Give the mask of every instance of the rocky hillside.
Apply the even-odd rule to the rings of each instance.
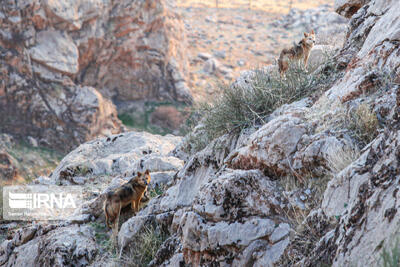
[[[289,89],[294,76],[296,80],[293,99],[279,99],[284,105],[271,112],[250,108],[253,119],[247,120],[245,126],[237,127],[236,122],[225,122],[214,129],[208,128],[216,123],[206,111],[199,125],[184,139],[172,136],[160,136],[132,132],[96,139],[81,145],[64,158],[50,177],[41,176],[34,183],[63,185],[76,184],[87,187],[86,201],[75,216],[62,222],[36,223],[20,227],[15,224],[2,224],[1,229],[7,229],[6,240],[0,245],[0,266],[135,266],[145,264],[157,266],[380,266],[396,258],[399,249],[398,206],[397,202],[400,177],[398,162],[400,86],[400,21],[399,16],[400,2],[384,0],[357,1],[337,0],[335,4],[336,12],[350,19],[344,45],[329,55],[328,63],[321,63],[309,72],[293,71],[284,81],[275,80],[275,66],[245,73],[224,92],[239,92],[246,97],[259,92],[279,92],[279,85]],[[150,170],[152,178],[147,205],[134,217],[129,210],[123,211],[118,238],[118,252],[109,247],[111,232],[105,228],[102,206],[106,193],[127,180],[132,174],[146,169]],[[236,102],[233,108],[240,111],[253,103],[243,96],[244,108]],[[230,107],[228,103],[215,102],[213,108]],[[308,88],[297,95],[298,87]],[[261,93],[256,99],[269,96]]]
[[[62,153],[68,152],[82,143],[97,137],[124,132],[124,127],[118,118],[115,104],[138,102],[143,106],[145,101],[178,101],[191,103],[192,99],[187,84],[187,69],[186,44],[182,20],[174,10],[173,2],[161,0],[153,1],[42,1],[38,0],[20,1],[2,1],[0,12],[0,114],[0,133],[10,135],[18,149],[13,145],[0,147],[0,153],[6,155],[2,161],[5,171],[0,176],[0,180],[16,180],[18,174],[27,180],[33,176],[27,173],[42,173],[35,170],[38,164],[43,166],[51,162],[37,154],[38,162],[23,154],[18,155],[20,150],[50,149]],[[150,120],[155,124],[168,129],[178,128],[184,119],[177,111],[168,117],[162,110],[156,110]],[[159,122],[166,117],[167,121],[166,125]],[[54,167],[56,160],[49,165]],[[22,167],[17,161],[24,162]],[[135,106],[135,113],[139,109]],[[145,117],[143,112],[140,117]]]
[[[0,14],[0,59],[1,63],[0,106],[0,132],[16,135],[25,139],[29,136],[35,139],[38,144],[64,151],[68,151],[80,144],[97,136],[121,132],[121,125],[114,106],[110,101],[157,100],[192,101],[186,82],[187,61],[185,52],[185,41],[182,22],[168,1],[66,1],[6,1],[2,4]]]
[[[71,80],[77,84],[95,87],[106,96],[121,100],[149,99],[190,101],[190,95],[185,84],[185,74],[186,62],[182,24],[178,15],[172,11],[169,1],[160,0],[154,1],[101,1],[33,1],[5,1],[0,18],[2,45],[9,49],[18,45],[25,50],[31,61],[33,72],[42,79],[49,81],[60,82],[65,79]]]

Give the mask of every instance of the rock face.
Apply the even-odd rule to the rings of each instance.
[[[6,1],[0,17],[0,40],[2,45],[11,48],[17,43],[26,49],[31,60],[35,73],[43,79],[58,80],[64,75],[73,79],[76,83],[97,88],[101,93],[116,100],[123,101],[150,99],[159,100],[174,100],[190,102],[191,98],[186,82],[186,74],[187,62],[185,50],[185,39],[181,19],[174,11],[170,1],[160,0],[153,1],[145,0],[136,1],[126,0],[117,2],[98,0],[88,2],[79,0],[57,1],[47,1],[30,0],[23,3],[16,1]]]
[[[0,73],[0,111],[2,115],[0,119],[0,131],[13,134],[22,138],[29,136],[33,137],[37,140],[39,145],[55,148],[61,151],[68,151],[83,142],[99,135],[107,135],[121,131],[121,124],[117,116],[114,105],[93,88],[88,86],[78,86],[67,80],[62,83],[41,81],[29,72],[28,61],[23,59],[21,54],[0,49],[1,68]]]
[[[179,262],[199,266],[206,266],[216,264],[235,266],[244,266],[248,264],[255,266],[272,266],[283,253],[289,242],[289,236],[290,226],[282,220],[274,216],[278,210],[285,209],[286,205],[283,197],[276,190],[277,184],[259,170],[233,170],[225,167],[224,160],[232,149],[241,142],[227,135],[216,140],[204,149],[193,156],[178,173],[176,183],[167,190],[163,196],[151,200],[146,209],[142,210],[139,215],[130,219],[122,225],[119,235],[119,244],[122,250],[133,242],[143,229],[146,222],[152,221],[161,227],[166,225],[175,243],[169,250],[169,255],[153,259],[157,266],[179,266]]]

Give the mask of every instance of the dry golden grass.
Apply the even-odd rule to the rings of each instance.
[[[339,149],[336,148],[332,148],[332,152],[329,155],[327,159],[328,166],[333,176],[337,174],[348,166],[357,159],[360,155],[359,149],[356,147],[343,147]]]
[[[280,14],[288,12],[290,8],[307,9],[313,8],[319,6],[323,4],[332,4],[332,1],[326,0],[292,0],[294,1],[286,0],[177,0],[178,6],[183,7],[208,7],[215,8],[218,1],[218,8],[232,8],[239,9],[248,8],[261,10],[272,13],[278,13]]]

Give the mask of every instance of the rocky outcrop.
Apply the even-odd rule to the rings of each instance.
[[[359,9],[357,13],[353,16],[350,23],[351,27],[345,44],[339,55],[339,61],[347,66],[346,76],[329,90],[327,94],[331,99],[339,97],[344,102],[358,97],[364,93],[371,92],[377,86],[382,86],[381,82],[385,75],[393,75],[398,69],[400,65],[400,60],[398,54],[398,47],[399,23],[397,10],[400,6],[398,2],[394,1],[389,2],[377,0]]]
[[[280,216],[276,216],[279,211],[287,207],[285,199],[277,191],[277,184],[259,170],[233,170],[225,167],[224,160],[232,149],[241,144],[240,139],[224,136],[215,140],[202,151],[195,154],[178,173],[175,184],[168,189],[163,196],[151,200],[145,209],[122,225],[119,235],[119,246],[123,250],[136,239],[145,226],[152,222],[161,227],[166,227],[172,237],[164,243],[170,245],[167,253],[162,253],[152,261],[159,266],[179,266],[179,262],[199,266],[206,266],[210,264],[227,264],[233,266],[243,266],[247,264],[256,264],[252,266],[270,266],[280,258],[289,242],[289,235],[290,227]],[[172,247],[171,240],[175,240]]]
[[[0,17],[0,45],[13,49],[17,45],[24,49],[31,59],[34,72],[42,79],[54,81],[58,81],[65,76],[70,78],[80,85],[95,87],[107,97],[122,101],[150,99],[159,100],[173,100],[191,102],[191,97],[186,82],[186,71],[187,65],[183,27],[180,17],[173,11],[173,7],[169,1],[159,0],[154,1],[142,0],[138,1],[126,0],[117,2],[113,1],[45,1],[32,0],[23,2],[15,1],[8,1],[4,4]]]
[[[81,145],[64,158],[56,169],[51,177],[40,177],[33,182],[37,184],[45,184],[80,185],[85,188],[85,201],[73,216],[62,222],[32,224],[19,229],[9,229],[8,239],[1,244],[0,251],[0,264],[8,266],[16,265],[39,266],[65,266],[69,265],[80,266],[87,266],[91,264],[107,265],[111,259],[105,253],[109,253],[101,242],[110,234],[104,225],[103,204],[105,193],[114,188],[123,184],[132,177],[132,174],[146,169],[150,170],[152,179],[149,190],[155,187],[161,187],[172,182],[175,172],[182,167],[183,162],[177,158],[168,155],[175,147],[181,138],[172,136],[163,137],[146,133],[128,132],[123,134],[113,135],[103,138],[99,138]],[[122,222],[134,214],[130,211],[121,213]]]
[[[50,147],[62,151],[67,151],[87,140],[100,135],[107,135],[121,131],[121,124],[118,118],[114,105],[93,88],[88,86],[78,86],[68,80],[63,80],[63,83],[51,82],[45,82],[35,77],[30,71],[29,61],[21,53],[0,49],[0,59],[1,63],[0,74],[0,111],[2,115],[0,119],[0,131],[13,134],[23,139],[29,136],[35,139],[38,145]]]
[[[382,249],[390,250],[396,246],[396,237],[398,233],[398,216],[396,216],[398,208],[397,199],[399,171],[397,157],[399,150],[397,145],[399,132],[396,128],[381,135],[373,142],[368,150],[356,161],[342,172],[330,182],[324,196],[322,208],[328,216],[336,216],[340,219],[338,226],[326,235],[321,247],[326,246],[332,248],[328,244],[336,244],[333,248],[336,253],[331,256],[333,266],[340,266],[349,265],[356,262],[361,266],[378,266],[381,260]],[[359,255],[366,255],[360,259]]]
[[[236,169],[260,169],[272,177],[281,177],[293,174],[299,179],[310,174],[321,176],[328,172],[333,171],[330,160],[339,154],[343,155],[347,152],[351,152],[354,148],[354,142],[346,135],[340,134],[333,132],[318,132],[315,126],[321,121],[311,121],[306,115],[312,114],[317,109],[317,105],[310,107],[311,103],[309,98],[305,100],[286,105],[276,111],[271,115],[271,120],[250,136],[247,144],[237,150],[232,152],[230,156],[227,160],[228,165]]]
[[[57,184],[85,184],[87,181],[94,180],[90,178],[104,175],[113,176],[128,174],[131,176],[133,172],[148,170],[153,174],[153,183],[157,183],[157,179],[162,179],[162,173],[170,175],[175,172],[183,166],[183,161],[174,157],[168,155],[175,147],[181,138],[173,136],[167,136],[163,137],[142,132],[127,132],[122,134],[96,139],[81,145],[66,156],[52,173],[51,180]]]
[[[35,225],[18,230],[13,236],[13,239],[5,241],[0,249],[0,264],[10,266],[14,265],[17,266],[64,266],[68,265],[81,266],[86,266],[95,259],[99,252],[99,247],[96,243],[93,229],[89,226],[71,225],[57,228],[56,225]]]

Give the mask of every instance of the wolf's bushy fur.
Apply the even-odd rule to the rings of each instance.
[[[293,47],[289,49],[283,49],[280,54],[278,62],[279,70],[280,75],[283,76],[288,69],[290,61],[295,60],[303,60],[304,67],[306,69],[309,56],[312,49],[315,43],[315,34],[313,30],[309,33],[304,33],[304,38],[297,44]]]
[[[131,204],[132,209],[136,212],[140,211],[139,210],[139,206],[140,202],[144,195],[151,178],[148,170],[144,173],[138,172],[136,176],[131,179],[125,184],[113,191],[108,192],[106,199],[104,203],[104,211],[106,219],[106,225],[111,228],[111,224],[118,225],[120,212],[122,208]]]

